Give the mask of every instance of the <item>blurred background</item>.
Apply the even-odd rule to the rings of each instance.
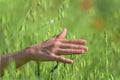
[[[119,80],[120,78],[119,71],[120,73],[120,60],[119,62],[120,56],[120,1],[118,0],[0,0],[0,54],[4,54],[19,50],[25,48],[30,45],[41,42],[59,33],[63,28],[67,28],[68,32],[66,38],[69,39],[85,39],[88,41],[89,51],[85,54],[81,56],[67,56],[74,59],[75,63],[72,67],[72,68],[74,75],[71,79],[82,80]],[[48,72],[45,72],[41,69],[48,65],[49,64],[43,63],[37,63],[37,67],[35,67],[35,74],[37,68],[38,72],[37,73],[41,72],[41,74],[45,74],[46,73],[46,75],[55,63],[48,63],[52,65],[47,68],[45,68]],[[59,76],[61,75],[56,72],[51,76],[56,75],[58,76],[60,80],[64,79],[67,80],[67,77],[71,77],[72,74],[65,75],[61,77]],[[65,66],[61,66],[57,65],[61,68],[63,68],[63,72],[65,69],[67,74],[71,71],[70,70],[66,70]],[[66,66],[71,69],[71,66]],[[57,71],[61,72],[60,68]],[[54,76],[55,80],[58,80],[56,76],[56,79]],[[40,66],[38,65],[42,65],[42,67]],[[33,64],[31,63],[32,64],[27,64],[29,65]],[[77,74],[80,73],[80,75]],[[33,69],[34,71],[34,66]]]
[[[52,29],[56,27],[58,29],[62,28],[63,29],[64,27],[68,28],[68,33],[72,34],[75,34],[75,36],[79,36],[84,35],[89,33],[90,34],[93,32],[97,32],[98,34],[104,31],[105,30],[109,30],[111,33],[112,38],[113,36],[114,41],[119,42],[120,38],[119,34],[120,32],[119,26],[120,22],[120,11],[119,6],[120,8],[119,1],[120,0],[78,0],[74,1],[70,0],[53,0],[49,1],[39,0],[26,0],[28,1],[20,0],[22,1],[14,0],[0,0],[0,31],[5,33],[6,32],[2,29],[4,28],[9,29],[8,33],[9,33],[9,31],[11,36],[16,35],[16,30],[19,34],[20,31],[27,33],[25,34],[30,34],[37,33],[37,30],[42,36],[44,33],[42,34],[42,31],[47,32],[48,29]],[[52,32],[53,34],[55,33],[53,32]],[[2,32],[1,35],[2,37]]]

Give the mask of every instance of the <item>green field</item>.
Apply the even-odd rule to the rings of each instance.
[[[81,55],[78,55],[64,56],[74,60],[74,64],[71,65],[58,62],[36,62],[32,61],[24,65],[18,69],[15,69],[14,63],[13,65],[12,62],[6,71],[4,76],[0,78],[0,80],[120,80],[120,1],[118,0],[0,0],[0,54],[4,54],[17,51],[25,48],[33,44],[41,42],[46,40],[62,31],[62,29],[67,28],[68,32],[66,38],[67,39],[86,39],[87,41],[87,45],[89,49],[86,53]]]

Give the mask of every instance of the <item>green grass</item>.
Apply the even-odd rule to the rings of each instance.
[[[72,56],[64,56],[74,60],[74,64],[70,65],[57,62],[35,62],[33,61],[26,64],[20,68],[16,70],[14,64],[11,64],[8,69],[8,70],[5,71],[5,74],[0,80],[119,80],[120,78],[120,60],[119,62],[120,56],[120,35],[120,27],[119,29],[120,22],[119,24],[120,19],[119,0],[112,1],[106,0],[105,2],[102,0],[91,0],[93,4],[92,5],[89,10],[86,11],[82,5],[83,4],[82,0],[47,0],[0,0],[0,54],[4,54],[20,50],[29,46],[33,44],[41,42],[59,33],[62,29],[66,27],[68,29],[68,33],[67,34],[66,39],[86,39],[87,41],[87,45],[89,49],[85,54]]]

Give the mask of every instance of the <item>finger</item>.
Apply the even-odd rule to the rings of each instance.
[[[81,45],[69,44],[60,44],[60,46],[59,47],[63,49],[82,49],[86,51],[88,50],[88,47],[86,46]]]
[[[55,37],[55,39],[61,39],[65,37],[67,32],[67,31],[66,27],[62,32]]]
[[[81,54],[85,52],[84,50],[80,49],[58,49],[58,52],[55,54],[60,55],[70,55]]]
[[[62,43],[67,43],[78,44],[82,44],[83,45],[87,43],[86,40],[61,40]]]
[[[63,56],[54,55],[54,59],[60,62],[71,64],[73,63],[73,60],[62,57]]]

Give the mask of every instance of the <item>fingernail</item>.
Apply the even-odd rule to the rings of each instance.
[[[71,64],[73,64],[73,60],[71,60]]]
[[[88,47],[86,47],[86,50],[88,50]]]
[[[87,43],[87,41],[85,40],[83,40],[83,43]]]
[[[86,52],[88,49],[88,47],[83,48],[85,49]]]
[[[67,30],[67,28],[64,28],[64,30]]]

